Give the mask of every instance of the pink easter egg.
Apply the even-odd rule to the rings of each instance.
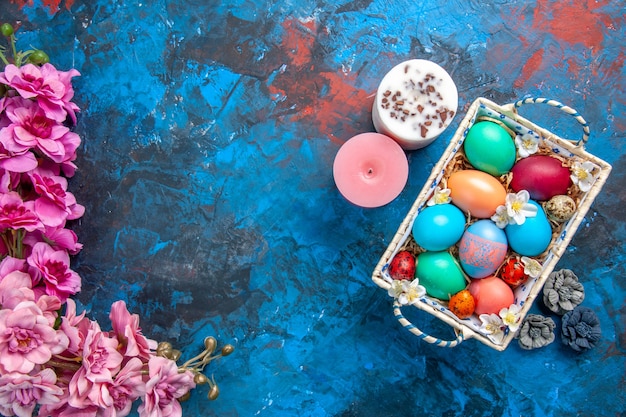
[[[514,303],[514,295],[512,289],[501,279],[495,276],[490,276],[482,279],[473,279],[468,288],[476,303],[475,312],[476,315],[487,314],[498,314],[502,308],[507,308]]]

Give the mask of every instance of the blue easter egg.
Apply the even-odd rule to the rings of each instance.
[[[466,220],[465,216],[459,208],[451,204],[438,204],[427,207],[418,214],[414,222],[412,230],[414,239],[418,245],[429,251],[440,251],[445,250],[457,243],[464,232]]]
[[[462,267],[466,274],[473,278],[484,278],[493,274],[504,261],[508,250],[507,237],[504,231],[496,226],[496,224],[491,220],[486,219],[477,221],[468,227],[461,239],[459,246],[459,259]]]
[[[552,239],[552,229],[545,213],[541,205],[531,199],[529,203],[537,207],[537,213],[535,217],[527,217],[522,225],[510,224],[506,226],[505,231],[511,249],[521,255],[530,257],[539,255],[547,249]]]

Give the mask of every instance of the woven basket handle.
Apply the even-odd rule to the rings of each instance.
[[[410,322],[402,315],[401,309],[401,305],[398,301],[394,301],[393,307],[394,315],[403,327],[415,335],[422,340],[428,343],[433,344],[439,347],[455,347],[464,341],[465,337],[462,331],[455,330],[457,335],[456,339],[449,341],[439,339],[423,332]]]
[[[574,117],[578,123],[582,125],[583,131],[583,135],[581,139],[577,141],[577,145],[585,145],[589,138],[590,133],[590,129],[588,124],[585,120],[576,110],[557,101],[545,98],[528,98],[517,101],[513,104],[516,109],[520,107],[525,104],[532,103],[536,103],[547,104],[551,106],[555,107],[568,114]]]

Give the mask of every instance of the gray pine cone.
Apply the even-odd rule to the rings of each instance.
[[[569,311],[571,311],[583,301],[585,296],[583,285],[578,281],[578,277],[570,269],[561,269],[563,270],[553,272],[549,275],[543,288],[543,301],[547,308],[558,315],[562,315]]]
[[[545,346],[553,342],[555,338],[554,330],[556,325],[554,321],[551,318],[534,314],[529,314],[522,323],[517,336],[520,347],[526,350],[531,350]]]
[[[587,307],[577,306],[571,311],[565,314],[563,317],[561,332],[562,342],[578,352],[581,352],[592,348],[600,340],[601,334],[600,322],[597,316],[593,310]]]

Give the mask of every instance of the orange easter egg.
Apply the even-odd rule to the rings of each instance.
[[[449,310],[453,313],[458,317],[462,319],[468,318],[474,313],[475,309],[475,301],[469,290],[465,289],[455,294],[450,298],[448,306]]]
[[[455,205],[476,218],[488,218],[495,214],[497,207],[505,204],[506,195],[506,191],[503,185],[496,178],[489,174],[478,170],[462,170],[452,173],[447,181],[447,186],[450,190],[450,197]]]

